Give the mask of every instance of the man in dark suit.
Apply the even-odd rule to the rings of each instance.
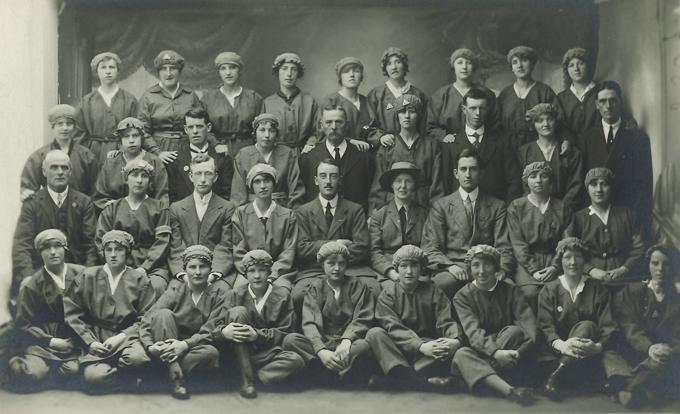
[[[516,154],[507,139],[500,130],[487,124],[490,105],[488,95],[480,89],[472,88],[463,97],[462,109],[466,123],[461,130],[455,133],[453,142],[442,144],[442,164],[444,187],[445,194],[449,194],[458,188],[459,183],[451,173],[456,167],[458,156],[463,150],[473,148],[479,153],[480,169],[479,187],[484,192],[507,203],[522,196],[521,172]]]
[[[504,278],[513,274],[514,262],[506,225],[506,210],[504,202],[485,193],[479,187],[480,166],[479,156],[474,149],[464,149],[458,156],[457,165],[454,174],[459,183],[459,188],[449,195],[436,201],[431,209],[423,230],[422,248],[427,255],[434,274],[433,281],[451,298],[461,288],[472,279],[465,262],[465,255],[471,247],[480,244],[491,245],[501,252],[499,277]]]
[[[194,186],[188,174],[192,160],[197,157],[206,156],[213,158],[216,168],[216,176],[212,191],[221,197],[228,200],[231,192],[231,183],[233,175],[233,160],[229,155],[216,153],[215,149],[208,139],[208,134],[212,128],[207,111],[201,109],[191,109],[185,115],[185,124],[184,129],[189,139],[183,141],[177,153],[176,159],[166,166],[168,174],[170,202],[180,201],[194,192]]]
[[[328,106],[323,109],[321,124],[325,139],[312,150],[301,157],[300,162],[300,168],[302,179],[306,189],[305,201],[315,200],[319,193],[316,185],[317,167],[320,161],[329,158],[334,160],[336,164],[340,166],[343,184],[340,190],[340,195],[345,199],[361,205],[366,212],[368,205],[368,197],[374,170],[373,155],[369,150],[362,151],[350,143],[350,139],[345,137],[346,115],[345,110],[341,107]]]
[[[171,204],[169,210],[169,220],[172,232],[168,263],[171,274],[175,276],[175,280],[181,279],[185,274],[183,269],[182,254],[186,247],[199,244],[208,247],[213,253],[213,259],[210,279],[223,290],[230,290],[234,287],[236,276],[234,269],[231,233],[232,229],[232,218],[235,208],[234,204],[222,198],[213,192],[213,187],[217,177],[214,159],[209,157],[193,159],[188,176],[192,181],[194,188],[192,194],[181,200]]]
[[[376,274],[370,267],[369,237],[366,216],[361,206],[338,195],[341,184],[340,168],[333,159],[327,158],[318,164],[314,183],[318,190],[318,197],[298,208],[296,215],[298,226],[298,237],[296,258],[298,273],[292,291],[292,296],[296,309],[300,310],[307,287],[318,277],[324,274],[322,267],[317,261],[317,253],[322,245],[330,241],[338,241],[344,243],[350,251],[350,256],[346,275],[357,277],[369,287],[376,296],[380,293],[380,285],[377,280]]]
[[[611,186],[611,204],[628,207],[635,212],[642,229],[643,239],[648,240],[651,225],[653,201],[653,175],[650,142],[648,135],[641,129],[632,126],[622,118],[622,89],[615,81],[604,81],[596,86],[594,93],[596,94],[596,106],[602,118],[602,122],[583,132],[577,144],[584,158],[584,170],[588,171],[596,167],[606,167],[615,174]]]
[[[17,295],[21,281],[36,272],[43,265],[40,253],[34,249],[33,241],[37,234],[46,229],[57,229],[66,234],[69,246],[66,255],[66,262],[87,266],[95,266],[99,260],[94,241],[96,225],[94,207],[90,197],[73,189],[68,186],[71,173],[71,163],[68,155],[60,150],[51,150],[46,154],[42,164],[42,170],[47,186],[39,190],[23,204],[14,235],[13,246],[13,273],[11,298]]]

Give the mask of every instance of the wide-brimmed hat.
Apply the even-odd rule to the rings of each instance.
[[[420,170],[416,165],[409,161],[399,161],[392,164],[391,168],[382,174],[379,180],[381,187],[384,191],[392,192],[392,184],[395,178],[401,173],[406,173],[412,176],[417,183],[419,178]]]

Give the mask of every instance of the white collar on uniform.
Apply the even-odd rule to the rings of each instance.
[[[58,201],[58,200],[61,195],[62,199],[62,203],[64,202],[68,194],[68,185],[66,188],[63,192],[59,193],[53,191],[48,185],[47,188],[49,194],[55,205],[59,206]]]
[[[611,204],[604,213],[600,213],[595,210],[592,205],[590,206],[589,207],[589,214],[590,216],[595,215],[601,220],[604,225],[608,225],[608,219],[610,212],[611,208]]]
[[[340,157],[342,158],[347,148],[347,144],[346,140],[343,139],[342,141],[337,147],[339,149]],[[336,147],[332,145],[328,140],[325,140],[325,144],[328,151],[333,159],[334,159],[335,155],[335,149]]]
[[[558,276],[558,278],[562,286],[569,294],[573,302],[575,302],[578,296],[584,289],[585,283],[585,279],[582,275],[579,282],[574,291],[569,288],[565,275]]]
[[[497,286],[499,282],[498,279],[497,279],[493,286],[489,289],[483,289],[478,285],[476,280],[475,280],[471,283],[478,289],[482,291],[484,291],[493,292]]]
[[[256,296],[254,292],[252,290],[250,284],[248,284],[248,291],[250,295],[253,300],[255,307],[258,313],[261,314],[264,306],[269,296],[273,290],[273,287],[271,283],[269,283],[267,289],[265,293],[259,301],[258,301]]]
[[[513,88],[517,97],[520,99],[526,99],[526,98],[531,90],[536,84],[536,81],[533,81],[531,85],[529,85],[521,94],[517,86],[517,83],[513,83]]]
[[[570,90],[574,95],[580,102],[583,102],[585,95],[592,89],[596,86],[594,82],[592,80],[583,90],[580,94],[576,89],[573,84],[570,86]]]
[[[204,291],[197,296],[192,292],[191,293],[191,298],[195,306],[197,306],[200,300],[203,295]],[[188,281],[188,278],[187,279]]]
[[[57,286],[63,291],[65,288],[65,279],[67,271],[67,264],[64,264],[64,268],[60,276],[52,272],[44,266],[44,270],[49,274]]]
[[[475,204],[479,194],[479,187],[475,188],[472,192],[469,193],[465,191],[462,187],[459,187],[459,193],[463,201],[465,201],[468,197],[469,195],[471,201],[473,205]]]
[[[256,201],[253,201],[253,207],[256,214],[258,218],[265,218],[269,219],[273,211],[276,206],[276,202],[272,201],[270,207],[263,213],[259,210],[257,206]]]
[[[541,214],[545,214],[550,204],[551,200],[550,196],[548,198],[544,204],[542,205],[537,204],[532,198],[527,195],[527,201],[531,204],[537,208],[538,208],[541,213]]]
[[[398,98],[407,93],[411,87],[411,83],[407,81],[404,86],[399,88],[395,86],[390,82],[388,81],[387,80],[385,84],[395,98]]]
[[[101,86],[97,88],[97,90],[100,95],[105,102],[108,107],[110,107],[112,102],[113,97],[117,94],[119,90],[119,87],[120,86],[116,85],[111,93],[107,93],[102,90]]]
[[[326,283],[330,288],[333,292],[335,300],[337,301],[339,298],[341,291],[341,289],[339,288],[335,289],[337,288],[333,287],[326,279]]]
[[[357,111],[361,109],[360,100],[360,95],[357,93],[355,100],[350,98],[341,92],[343,91],[341,90],[337,93],[342,96],[356,107]]]
[[[117,275],[114,276],[111,272],[110,268],[109,268],[108,264],[104,264],[103,269],[106,273],[108,277],[109,285],[111,290],[111,294],[113,295],[122,276],[128,268],[126,265],[121,272]]]

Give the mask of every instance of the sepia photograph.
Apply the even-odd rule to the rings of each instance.
[[[0,231],[0,344],[0,414],[241,413],[552,413],[680,412],[680,100],[680,0],[3,0],[0,15],[3,62],[0,66],[0,119],[5,126]]]

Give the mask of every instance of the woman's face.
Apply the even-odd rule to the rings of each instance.
[[[550,175],[543,171],[534,171],[528,176],[527,180],[527,184],[530,191],[535,194],[545,195],[550,194],[551,188],[551,182]]]
[[[662,252],[656,249],[651,255],[649,263],[649,270],[652,281],[657,283],[668,282],[670,277],[672,277],[672,268],[671,259]]]
[[[405,130],[413,129],[417,127],[418,117],[418,113],[412,107],[407,107],[407,108],[397,113],[398,120],[401,128]]]
[[[340,74],[340,84],[344,87],[350,89],[354,89],[358,88],[361,83],[363,79],[363,71],[358,65],[354,64],[344,65]]]
[[[267,266],[263,265],[256,264],[248,267],[246,274],[249,283],[254,290],[266,289],[268,284],[268,278],[270,274],[270,270]]]
[[[472,61],[463,57],[458,57],[454,62],[453,66],[456,80],[460,80],[465,81],[470,80],[474,72],[474,65]]]
[[[585,263],[585,259],[583,253],[579,250],[567,249],[564,253],[561,261],[563,270],[565,275],[573,278],[582,277]]]
[[[299,69],[297,64],[293,63],[283,63],[279,69],[278,74],[280,85],[286,88],[291,88],[295,87],[298,79],[299,73]]]
[[[185,266],[185,270],[187,274],[187,281],[190,286],[199,289],[205,289],[208,284],[208,278],[211,272],[211,265],[203,260],[196,258],[191,258]]]
[[[54,241],[49,241],[47,246],[43,246],[40,252],[41,257],[45,266],[52,267],[59,266],[64,263],[65,255],[66,250],[60,242]]]
[[[403,203],[407,203],[412,200],[415,192],[415,187],[416,185],[414,179],[410,174],[404,173],[399,173],[394,179],[392,183],[392,188],[396,199],[397,199]]]
[[[253,179],[252,186],[254,195],[259,199],[268,201],[272,199],[272,195],[274,186],[274,182],[270,176],[265,174],[260,174]]]
[[[344,280],[347,267],[347,259],[341,254],[335,254],[330,256],[324,260],[323,265],[324,272],[330,282],[340,283]]]
[[[129,173],[127,179],[127,183],[129,190],[129,195],[141,196],[147,193],[149,186],[150,181],[150,177],[149,173],[143,170],[134,170]]]
[[[117,81],[118,75],[118,66],[115,60],[111,59],[105,59],[98,63],[97,70],[97,75],[102,85],[109,85],[113,84]]]
[[[398,266],[397,271],[399,275],[399,283],[408,289],[417,285],[422,269],[421,265],[418,261],[412,260],[402,260]]]
[[[124,131],[121,137],[121,145],[123,152],[129,156],[134,157],[140,153],[142,149],[142,133],[136,128],[129,128]]]
[[[567,72],[572,82],[585,82],[588,70],[586,62],[578,58],[572,58],[569,62],[567,66]]]
[[[160,81],[163,86],[168,89],[174,89],[177,85],[179,81],[180,72],[178,67],[174,65],[170,64],[164,64],[159,70],[159,75]]]
[[[234,86],[239,84],[240,76],[240,67],[237,65],[229,63],[221,64],[218,71],[221,79],[224,85],[229,87]]]
[[[271,122],[260,122],[256,129],[256,141],[259,146],[266,151],[272,150],[276,144],[278,136],[278,131]]]
[[[115,242],[108,242],[104,247],[104,257],[106,262],[113,273],[119,273],[124,267],[126,265],[127,251],[124,247],[119,244]]]
[[[539,136],[546,138],[552,138],[555,136],[556,124],[556,120],[552,115],[548,114],[540,114],[533,124]]]
[[[72,118],[61,117],[56,120],[52,126],[54,138],[68,139],[68,138],[72,137],[75,132],[76,126],[75,122]]]
[[[489,258],[481,256],[473,257],[470,263],[470,269],[471,275],[481,289],[487,290],[492,288],[497,281],[496,274],[498,270],[494,262]]]
[[[519,79],[530,79],[534,66],[532,62],[526,57],[522,57],[514,56],[511,60],[511,66],[513,74]]]
[[[598,178],[591,181],[588,185],[588,191],[590,199],[592,204],[600,205],[604,205],[609,204],[610,198],[611,188],[609,184],[606,179],[602,178]]]
[[[396,80],[400,80],[404,79],[405,75],[406,75],[405,66],[401,58],[393,54],[388,60],[385,67],[387,74],[390,79]]]

